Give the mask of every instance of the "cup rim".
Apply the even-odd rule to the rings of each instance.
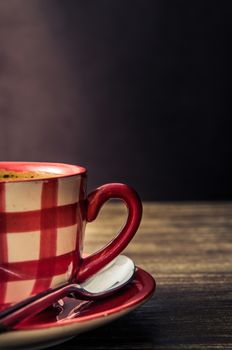
[[[12,184],[20,182],[46,181],[73,176],[86,174],[87,170],[85,167],[77,165],[65,163],[49,162],[41,162],[19,161],[0,161],[0,170],[2,170],[18,172],[22,171],[27,172],[27,171],[36,172],[49,173],[48,177],[35,178],[17,179],[13,181],[5,180],[0,178],[0,183],[5,183]],[[55,174],[53,176],[49,174]]]

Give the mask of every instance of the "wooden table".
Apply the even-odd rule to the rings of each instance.
[[[232,349],[232,203],[185,203],[159,204],[145,203],[143,220],[137,235],[125,252],[129,256],[141,267],[148,271],[155,277],[157,284],[157,289],[152,299],[143,306],[124,317],[103,327],[81,335],[65,344],[65,349],[109,349],[113,350],[126,349]],[[125,212],[124,207],[118,203],[105,205],[97,221],[89,225],[86,234],[86,251],[91,251],[101,246],[113,236],[122,223]],[[63,349],[64,345],[53,347],[54,350]]]

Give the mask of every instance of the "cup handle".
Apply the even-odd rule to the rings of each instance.
[[[100,250],[85,258],[81,258],[79,273],[78,271],[77,278],[78,282],[82,282],[101,269],[121,253],[131,240],[135,234],[139,226],[142,215],[142,204],[140,199],[136,192],[130,187],[124,184],[118,183],[109,183],[111,184],[106,184],[98,188],[89,194],[87,198],[86,218],[87,222],[91,222],[95,220],[103,204],[108,200],[112,198],[121,199],[126,205],[128,209],[128,216],[125,224],[116,237]]]

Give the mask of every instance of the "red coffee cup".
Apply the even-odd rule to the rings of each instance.
[[[140,223],[142,212],[141,202],[135,191],[125,184],[115,183],[106,184],[96,189],[87,196],[86,191],[87,178],[85,168],[73,165],[56,163],[26,162],[0,162],[0,311],[13,304],[30,296],[69,281],[81,282],[95,273],[122,252],[135,234]],[[82,258],[83,246],[83,240],[86,222],[91,222],[96,218],[102,205],[110,198],[118,198],[125,202],[129,211],[126,223],[117,236],[107,245],[97,252],[87,257]]]

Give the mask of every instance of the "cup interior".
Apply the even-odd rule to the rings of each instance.
[[[48,178],[49,179],[59,177],[64,177],[76,175],[86,173],[86,169],[81,166],[62,163],[35,162],[0,162],[0,182],[11,181],[9,180],[20,181],[31,181],[40,179],[44,179]]]

